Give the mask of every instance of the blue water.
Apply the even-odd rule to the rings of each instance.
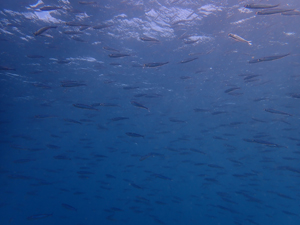
[[[253,225],[278,224],[293,225],[300,224],[300,135],[299,128],[300,36],[300,15],[255,15],[263,9],[250,9],[243,7],[253,1],[175,0],[136,1],[132,0],[97,1],[93,2],[61,1],[11,0],[0,3],[0,31],[1,139],[0,178],[1,182],[0,213],[0,224],[70,224],[79,225],[114,224],[184,224]],[[256,4],[280,4],[279,9],[300,9],[300,1],[261,1]],[[237,41],[229,37],[229,33],[238,35],[247,41]],[[43,6],[56,6],[60,8],[50,11],[43,11]],[[44,32],[33,34],[45,26],[56,26]],[[66,25],[69,21],[77,22],[79,26]],[[248,63],[255,59],[261,59],[259,63]]]

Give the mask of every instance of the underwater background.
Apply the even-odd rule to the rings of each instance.
[[[249,225],[276,224],[293,225],[300,224],[300,50],[300,2],[296,0],[279,1],[195,0],[108,0],[104,1],[50,0],[12,0],[0,2],[0,83],[1,87],[0,172],[0,224],[66,224],[83,225],[106,224],[184,224]]]

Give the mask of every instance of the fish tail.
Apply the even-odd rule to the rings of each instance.
[[[251,41],[248,41],[248,45],[252,46],[252,45]]]

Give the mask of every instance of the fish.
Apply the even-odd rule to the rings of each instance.
[[[173,179],[170,178],[160,174],[153,174],[154,177],[166,180],[168,180],[172,181]]]
[[[53,213],[49,214],[38,214],[27,217],[27,220],[34,220],[41,219],[49,217],[53,215]]]
[[[50,29],[55,29],[58,27],[56,26],[48,26],[41,28],[32,34],[34,34],[34,36],[42,35],[41,34]]]
[[[73,87],[86,86],[86,84],[77,82],[75,81],[62,81],[61,83],[61,87]]]
[[[235,34],[229,33],[228,36],[237,41],[242,42],[248,43],[248,45],[252,45],[251,41],[248,41],[241,37]]]
[[[61,205],[62,207],[71,211],[76,211],[78,210],[74,207],[70,205],[63,203]]]
[[[78,3],[82,5],[93,5],[98,3],[94,1],[92,1],[88,2],[90,1],[79,1]]]
[[[111,58],[119,58],[129,56],[131,55],[127,54],[116,53],[114,54],[109,54],[108,56]]]
[[[252,74],[254,75],[249,75],[244,77],[244,79],[245,81],[250,80],[253,78],[260,76],[261,75]]]
[[[260,4],[250,3],[252,4],[247,4],[244,6],[245,8],[254,9],[263,9],[270,8],[274,8],[280,5],[280,4],[275,5],[265,4]]]
[[[171,122],[180,123],[188,123],[185,121],[173,118],[169,118],[170,123]]]
[[[44,56],[40,55],[26,55],[27,58],[31,58],[35,59],[40,58],[46,58]]]
[[[117,52],[121,52],[119,50],[106,46],[104,46],[103,49],[108,51]]]
[[[148,158],[154,156],[151,154],[147,154],[147,155],[140,157],[139,161],[143,161]]]
[[[0,70],[16,70],[16,69],[3,66],[0,66]]]
[[[119,105],[110,103],[93,103],[95,104],[90,105],[94,107],[97,106],[112,107],[121,107]]]
[[[144,37],[140,37],[140,40],[150,42],[161,42],[159,40],[151,37],[143,36]]]
[[[292,98],[296,98],[300,99],[300,93],[292,93],[294,94],[290,94],[290,95]]]
[[[290,11],[281,13],[281,15],[293,16],[294,15],[300,15],[300,11],[296,10],[292,10],[294,11]]]
[[[89,27],[89,25],[80,23],[81,22],[72,21],[68,21],[70,22],[65,22],[66,25],[71,26],[76,26],[85,27]]]
[[[195,40],[186,40],[185,39],[184,44],[193,44],[199,41],[201,39],[197,39]]]
[[[278,9],[269,9],[256,12],[256,15],[269,15],[274,14],[287,12],[292,11],[294,11],[294,9],[280,9],[276,8]]]
[[[279,148],[283,147],[287,148],[286,146],[282,146],[274,143],[262,140],[256,139],[242,139],[246,142],[255,143],[265,145],[271,147],[279,147]]]
[[[143,65],[143,67],[154,68],[155,67],[159,67],[167,64],[170,62],[164,62],[162,63],[147,63]]]
[[[269,108],[265,109],[264,110],[264,111],[275,114],[285,115],[290,116],[292,116],[292,114],[291,114],[277,110]]]
[[[250,60],[248,63],[252,63],[250,64],[256,63],[268,61],[271,61],[283,58],[290,55],[290,53],[286,53],[288,54],[279,55],[271,56],[264,57],[257,59]]]
[[[84,32],[80,31],[67,30],[62,32],[63,34],[72,35],[77,35],[84,34]]]
[[[140,88],[137,86],[126,86],[122,88],[125,90],[134,90]]]
[[[84,109],[90,110],[94,110],[99,111],[99,110],[91,106],[83,104],[73,104],[74,107]]]
[[[70,60],[65,60],[61,59],[63,60],[57,60],[56,63],[61,64],[67,64],[71,62]]]
[[[98,24],[100,25],[96,25],[91,28],[95,29],[102,29],[107,28],[113,26],[112,24]]]
[[[179,64],[182,64],[194,61],[195,60],[199,58],[197,57],[193,57],[195,58],[188,58],[179,62]]]
[[[144,138],[144,135],[139,134],[130,132],[128,132],[124,133],[128,136],[133,137],[139,137],[137,138],[141,137]]]
[[[53,115],[43,114],[38,114],[40,115],[35,115],[34,118],[39,119],[52,118],[57,117]]]
[[[64,7],[52,6],[45,6],[43,7],[42,7],[38,10],[43,11],[51,11],[61,9]]]
[[[148,110],[150,112],[149,110],[150,109],[145,106],[135,101],[131,101],[131,104],[136,107]]]
[[[119,121],[129,119],[128,117],[115,117],[110,119],[112,121]]]
[[[129,185],[134,187],[138,189],[144,189],[144,188],[133,183],[129,183]]]
[[[225,93],[229,93],[236,90],[241,89],[238,87],[232,87],[234,88],[230,88],[224,91]]]
[[[88,42],[76,36],[71,36],[71,40],[72,39],[79,42]]]
[[[77,124],[83,124],[80,122],[72,119],[64,118],[64,121]]]

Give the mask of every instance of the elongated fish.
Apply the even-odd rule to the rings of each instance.
[[[85,27],[89,27],[89,25],[80,23],[81,22],[72,21],[68,21],[70,22],[65,22],[66,25],[71,26],[76,26]]]
[[[61,9],[64,7],[52,6],[45,6],[43,7],[42,7],[38,10],[45,11],[51,11]]]
[[[53,215],[53,213],[49,214],[38,214],[27,217],[28,220],[34,220],[41,219],[49,217]]]
[[[17,69],[7,67],[5,66],[0,66],[0,70],[15,70]]]
[[[292,116],[292,114],[291,114],[277,110],[270,108],[266,108],[268,109],[264,109],[264,111],[275,114],[285,115]]]
[[[68,204],[62,203],[61,206],[66,209],[72,211],[76,211],[78,210],[74,207]]]
[[[296,10],[292,10],[294,11],[290,11],[281,13],[281,15],[293,16],[294,15],[300,15],[300,11]]]
[[[294,9],[266,9],[268,10],[264,10],[256,12],[256,15],[270,15],[274,14],[287,12],[292,11],[294,11]]]
[[[79,1],[78,3],[82,5],[93,5],[98,3],[94,1],[93,1]]]
[[[56,26],[47,26],[45,27],[44,27],[40,29],[33,33],[35,37],[36,36],[41,35],[43,33],[48,30],[52,28],[55,29],[58,27]]]
[[[102,48],[108,51],[117,52],[121,52],[119,50],[106,46],[105,46]]]
[[[144,138],[144,135],[140,135],[140,134],[129,132],[124,133],[128,136],[133,137],[140,137]]]
[[[142,66],[145,67],[152,68],[162,66],[167,64],[170,62],[166,62],[162,63],[147,63]]]
[[[239,87],[232,87],[234,88],[230,88],[224,91],[225,93],[229,93],[234,91],[240,89]]]
[[[270,56],[264,57],[257,59],[250,60],[248,63],[256,63],[268,61],[271,61],[283,58],[291,54],[289,53],[287,54],[282,55]]]
[[[131,101],[131,104],[136,107],[148,110],[149,112],[149,110],[150,109],[145,106],[135,101]]]
[[[242,42],[248,43],[248,45],[252,45],[251,41],[248,41],[241,37],[235,34],[229,33],[228,36],[237,41]]]
[[[73,106],[79,108],[83,109],[94,110],[98,111],[99,110],[91,106],[83,104],[73,104]]]
[[[92,27],[94,29],[102,29],[107,28],[113,26],[112,24],[99,24]]]
[[[179,62],[179,64],[182,64],[194,61],[195,60],[199,58],[197,57],[193,57],[195,58],[188,58]]]
[[[111,58],[119,58],[129,56],[131,55],[127,54],[115,53],[117,54],[109,54],[108,56]]]
[[[151,37],[143,36],[144,37],[140,37],[140,40],[150,42],[161,42],[159,40]]]
[[[278,6],[279,6],[279,4],[275,5],[265,4],[260,4],[250,3],[252,4],[247,4],[244,6],[245,8],[254,9],[261,9],[274,8]]]

